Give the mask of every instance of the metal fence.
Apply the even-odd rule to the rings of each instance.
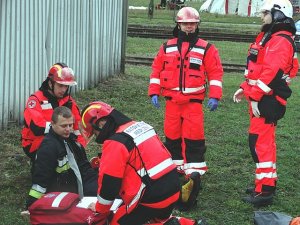
[[[40,85],[45,78],[51,65],[57,62],[64,62],[74,70],[78,84],[76,91],[89,88],[108,77],[124,71],[125,55],[125,44],[127,28],[127,18],[128,0],[4,0],[0,0],[0,112],[0,129],[6,128],[11,123],[22,124],[23,110],[27,99]]]

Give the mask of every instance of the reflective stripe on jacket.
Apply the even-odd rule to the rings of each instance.
[[[52,115],[54,109],[46,96],[39,90],[29,97],[27,101],[26,106],[24,112],[24,126],[22,130],[22,147],[26,149],[30,154],[36,151],[40,145],[43,139],[45,134],[49,132],[50,127],[50,123]],[[82,136],[80,135],[78,123],[81,121],[80,113],[78,107],[76,103],[72,97],[67,96],[61,99],[58,99],[58,106],[66,106],[70,108],[74,117],[75,122],[74,125],[74,132],[78,137],[78,142],[85,146],[86,142]]]
[[[170,172],[177,168],[173,162],[169,153],[162,143],[152,127],[146,123],[142,122],[130,122],[121,126],[116,133],[103,143],[103,148],[99,171],[99,176],[98,183],[99,187],[98,192],[98,201],[95,208],[99,212],[108,212],[115,198],[121,197],[129,212],[131,212],[142,200],[144,194],[149,187],[147,186],[152,182],[157,181],[161,179],[165,179]],[[151,193],[151,200],[159,199],[158,201],[166,199],[178,193],[179,189],[173,192],[165,191],[163,186],[160,192]],[[168,179],[164,184],[168,188]],[[172,187],[165,190],[172,190]]]
[[[289,84],[291,78],[295,77],[298,70],[298,62],[296,54],[292,45],[286,36],[290,36],[288,38],[293,39],[292,34],[286,31],[280,31],[273,34],[263,47],[260,43],[265,33],[260,33],[257,37],[255,43],[251,44],[249,50],[248,54],[247,67],[244,74],[246,79],[247,80],[240,85],[244,89],[244,93],[247,97],[256,101],[260,101],[263,95],[272,95],[275,90],[284,88],[288,91],[287,85]],[[281,98],[285,99],[285,93],[281,93]],[[276,80],[281,80],[284,82],[276,82]],[[287,96],[290,93],[286,93]]]
[[[32,176],[32,185],[31,189],[29,193],[30,196],[38,199],[44,194],[53,191],[59,192],[60,191],[77,192],[77,182],[76,177],[68,162],[67,153],[65,147],[64,140],[60,137],[51,129],[45,137],[37,153],[34,169]]]
[[[175,39],[168,40],[166,44],[162,45],[152,64],[152,73],[150,76],[150,83],[148,93],[149,96],[154,95],[161,95],[175,99],[182,100],[198,99],[203,100],[205,95],[205,88],[207,81],[209,85],[209,97],[220,99],[222,95],[222,81],[223,71],[220,59],[216,47],[199,38],[195,45],[191,47],[189,42],[182,42],[181,46],[177,46],[178,38],[173,38]]]

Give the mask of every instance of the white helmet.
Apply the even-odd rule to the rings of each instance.
[[[261,11],[266,11],[266,10],[271,12],[273,17],[274,17],[273,12],[277,10],[277,11],[281,11],[286,17],[292,18],[293,14],[293,7],[290,1],[288,0],[265,0],[261,8]]]

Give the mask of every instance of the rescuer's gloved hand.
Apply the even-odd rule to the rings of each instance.
[[[210,110],[211,111],[215,111],[217,109],[218,105],[218,99],[214,98],[209,98],[207,106]]]
[[[251,106],[253,115],[258,118],[260,117],[260,112],[258,108],[258,102],[256,101],[251,101]]]
[[[290,78],[289,74],[283,74],[282,78],[281,79],[285,80],[287,84],[290,84],[291,80],[291,76]]]
[[[158,95],[153,95],[151,98],[151,102],[154,107],[159,108],[160,108],[159,100],[158,99]]]
[[[233,97],[233,101],[237,103],[239,103],[241,101],[244,94],[244,90],[241,88],[240,88],[234,93]]]

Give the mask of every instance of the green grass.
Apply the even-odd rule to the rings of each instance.
[[[213,44],[218,48],[222,62],[227,63],[231,63],[240,64],[244,65],[246,62],[247,50],[249,46],[249,43],[236,43],[232,44],[232,42],[224,41],[208,41]],[[127,39],[126,54],[130,56],[134,55],[137,56],[142,56],[153,57],[157,54],[159,47],[167,40],[158,39],[154,39],[136,38],[128,37]]]
[[[259,28],[261,21],[259,17],[243,17],[235,15],[228,15],[212,14],[204,12],[200,12],[201,26],[204,30],[225,31],[249,33],[256,33]],[[175,17],[178,11],[179,10],[171,10],[167,9],[163,10],[154,10],[153,18],[151,20],[148,16],[148,10],[131,9],[129,11],[128,24],[139,24],[157,26],[175,26]],[[129,0],[129,6],[141,6],[148,7],[150,1],[146,0]],[[198,10],[204,1],[186,1],[186,5],[193,7]],[[161,2],[157,0],[153,2],[155,6]]]
[[[198,198],[198,206],[192,211],[185,213],[174,212],[175,214],[190,217],[206,217],[210,225],[252,225],[253,212],[257,209],[241,202],[240,198],[244,195],[244,188],[253,184],[254,174],[254,166],[248,148],[247,140],[248,118],[246,101],[234,105],[232,95],[239,85],[243,78],[242,74],[226,73],[224,77],[224,96],[217,111],[212,113],[205,108],[205,129],[208,149],[206,156],[209,169],[203,180],[203,188]],[[101,100],[109,103],[135,120],[142,120],[154,126],[159,135],[163,140],[163,116],[164,100],[160,99],[162,107],[158,110],[151,106],[147,91],[151,67],[126,65],[126,72],[100,84],[96,88],[76,93],[75,98],[81,108],[90,101]],[[292,83],[293,94],[289,101],[285,118],[279,121],[277,133],[278,161],[278,190],[273,206],[262,208],[261,210],[277,211],[294,216],[299,215],[300,183],[299,179],[300,169],[299,143],[300,135],[298,130],[300,123],[299,105],[300,91],[299,76]],[[11,127],[6,130],[0,131],[0,203],[0,225],[22,225],[27,223],[20,215],[31,184],[29,170],[29,161],[21,149],[20,136],[20,127]],[[249,44],[245,43],[213,42],[219,50],[222,61],[229,63],[245,63],[246,52]],[[134,55],[154,57],[163,40],[150,39],[128,38],[127,49],[127,55]],[[233,16],[226,16],[203,14],[203,20],[200,29],[206,29],[206,23],[216,28],[223,27],[235,27],[240,30],[241,25],[233,25],[229,23],[244,24],[248,23],[250,27],[252,20]],[[151,21],[144,15],[136,13],[136,17],[130,10],[129,15],[129,21],[155,25],[164,24],[174,26],[172,19],[172,11],[157,12]],[[92,142],[87,149],[88,156],[95,156],[99,150],[99,146]],[[145,0],[130,0],[129,3],[150,2]],[[161,13],[161,19],[154,21],[154,19]]]
[[[228,31],[233,32],[238,32],[242,31],[244,33],[256,33],[260,26],[260,19],[257,17],[243,17],[235,15],[228,15],[212,14],[204,12],[200,12],[201,22],[201,27],[205,30],[210,30],[224,32]],[[132,24],[138,24],[156,26],[160,26],[175,27],[175,21],[174,19],[177,12],[176,10],[155,10],[152,20],[148,18],[147,10],[130,10],[130,16],[128,20],[129,25]]]
[[[261,22],[260,17],[244,17],[236,15],[229,15],[213,14],[205,12],[200,12],[201,24],[201,28],[205,30],[210,30],[223,32],[244,33],[257,33],[260,28]],[[178,11],[179,10],[171,10],[167,9],[163,10],[154,10],[153,18],[151,20],[148,16],[148,10],[129,9],[128,24],[138,24],[156,26],[168,26],[175,27],[175,17]],[[150,0],[129,0],[129,6],[141,6],[148,7]],[[204,1],[186,1],[186,6],[190,6],[195,8],[195,9],[199,10]],[[300,14],[297,14],[293,17],[296,22],[300,18]],[[160,0],[154,0],[154,5],[160,4]]]
[[[211,225],[252,225],[253,210],[258,210],[241,202],[240,198],[243,194],[244,188],[253,184],[254,173],[254,166],[248,149],[247,138],[248,118],[246,101],[236,105],[232,101],[232,95],[242,80],[240,74],[224,74],[224,96],[217,111],[212,113],[205,108],[205,127],[208,150],[206,156],[209,169],[203,180],[203,188],[198,199],[198,206],[190,212],[184,213],[175,212],[176,215],[191,217],[206,217]],[[151,71],[149,67],[137,66],[126,66],[126,75],[118,76],[108,81],[99,84],[97,88],[80,92],[75,95],[81,108],[92,100],[101,100],[109,103],[129,116],[137,120],[142,120],[153,125],[163,140],[163,110],[164,102],[161,98],[161,109],[157,110],[151,105],[147,94],[148,76]],[[273,205],[261,210],[279,211],[294,216],[299,215],[299,207],[296,199],[300,199],[299,164],[300,160],[299,151],[299,141],[300,136],[297,130],[300,124],[300,116],[298,112],[297,102],[300,97],[300,91],[299,78],[296,78],[291,86],[294,92],[289,101],[288,109],[285,118],[279,122],[277,135],[278,157],[278,170],[279,178],[277,195]],[[28,160],[22,153],[19,138],[19,127],[0,132],[1,163],[0,186],[1,193],[0,198],[2,203],[0,207],[0,224],[25,224],[19,214],[22,209],[30,184]],[[96,154],[97,145],[93,144],[86,149],[90,156]]]

